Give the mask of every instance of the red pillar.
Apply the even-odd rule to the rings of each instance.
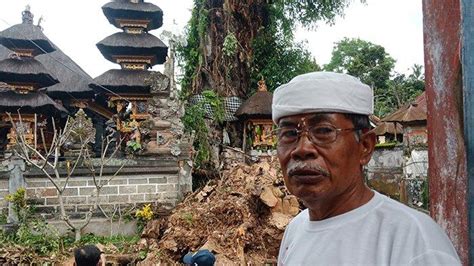
[[[432,217],[444,228],[452,241],[464,265],[469,263],[467,195],[467,180],[466,149],[464,143],[463,122],[462,73],[460,58],[461,9],[459,0],[423,0],[426,92],[427,97],[428,115],[429,165],[430,212]]]

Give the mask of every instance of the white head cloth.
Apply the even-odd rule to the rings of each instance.
[[[373,92],[371,88],[355,77],[345,74],[330,72],[313,72],[297,76],[287,83],[282,85],[275,90],[273,95],[272,112],[272,118],[275,123],[282,117],[300,114],[318,112],[329,112],[350,113],[368,115],[373,114]]]

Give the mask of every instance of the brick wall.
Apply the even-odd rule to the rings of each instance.
[[[169,209],[175,206],[185,193],[191,190],[192,184],[189,164],[175,161],[174,163],[167,162],[149,163],[143,166],[137,165],[122,169],[119,175],[110,180],[101,190],[99,200],[100,209],[93,213],[94,217],[112,216],[114,213],[130,211],[136,206],[146,203],[157,203],[163,207]],[[36,212],[48,219],[59,219],[59,207],[58,192],[51,182],[38,171],[30,169],[23,173],[28,200],[36,207]],[[64,202],[67,213],[72,219],[81,218],[86,214],[96,201],[96,188],[92,177],[85,175],[70,178],[63,194]],[[9,176],[7,172],[2,176],[0,171],[0,211],[8,207],[5,197],[9,192]],[[101,178],[104,183],[113,175],[115,169],[109,169],[108,173]],[[85,172],[78,168],[78,173]]]

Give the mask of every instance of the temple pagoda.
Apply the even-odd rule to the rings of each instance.
[[[13,121],[17,124],[18,129],[24,130],[27,139],[31,144],[36,137],[34,133],[37,129],[32,126],[41,124],[47,125],[41,122],[51,116],[60,117],[62,113],[67,113],[67,111],[61,104],[56,102],[47,95],[42,88],[53,86],[59,82],[58,80],[42,63],[35,59],[36,55],[46,54],[55,51],[54,45],[49,41],[38,26],[33,25],[33,16],[28,7],[22,14],[22,23],[13,26],[1,32],[0,33],[0,54],[8,55],[0,61],[0,81],[3,85],[0,91],[0,116],[2,121],[6,122],[10,122],[7,112],[11,113]],[[15,144],[15,133],[12,127],[7,137],[8,141],[7,149]]]
[[[148,105],[152,93],[150,84],[146,81],[153,79],[153,75],[162,75],[161,73],[148,70],[155,65],[165,63],[168,51],[168,47],[159,39],[148,32],[162,26],[163,11],[155,5],[141,0],[116,0],[105,4],[102,8],[105,15],[111,24],[123,31],[111,35],[97,43],[97,47],[106,59],[120,65],[122,69],[112,69],[95,78],[91,86],[95,90],[107,100],[109,106],[115,109],[116,114],[115,119],[118,130],[124,133],[129,133],[139,126],[140,122],[149,118]],[[169,86],[165,86],[163,91],[156,91],[164,96],[169,95]]]

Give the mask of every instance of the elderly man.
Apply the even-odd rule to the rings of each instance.
[[[297,76],[288,83],[281,86],[274,92],[272,108],[274,121],[277,125],[278,148],[277,150],[286,185],[291,193],[300,198],[307,208],[291,221],[285,232],[281,245],[278,261],[278,265],[457,265],[461,263],[449,239],[440,227],[428,216],[403,205],[368,188],[364,181],[362,168],[370,161],[375,145],[375,134],[371,132],[368,117],[373,111],[373,93],[371,88],[352,76],[344,74],[325,72],[315,72]]]

